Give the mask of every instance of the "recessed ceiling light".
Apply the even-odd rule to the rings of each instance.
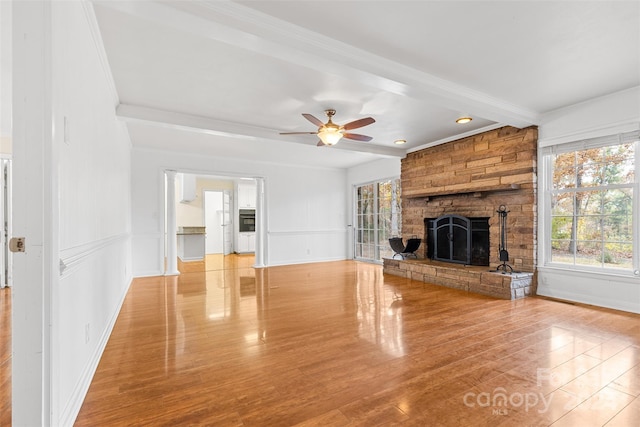
[[[471,117],[465,116],[466,117],[461,117],[456,120],[456,123],[461,124],[463,124],[468,123],[472,121],[472,119]]]
[[[406,142],[407,141],[403,139],[399,139],[394,141],[394,144],[399,145],[405,144]]]

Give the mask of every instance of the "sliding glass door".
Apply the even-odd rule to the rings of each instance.
[[[384,258],[393,256],[393,252],[389,246],[388,239],[394,236],[400,236],[401,230],[401,191],[399,178],[355,186],[355,207],[356,223],[355,232],[355,258],[370,261],[380,261]]]

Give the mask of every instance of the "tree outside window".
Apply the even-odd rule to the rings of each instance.
[[[634,190],[637,186],[635,172],[635,164],[637,141],[623,144],[572,151],[555,155],[552,159],[551,220],[551,262],[608,268],[633,269],[634,232],[633,227]]]
[[[381,261],[384,257],[391,257],[393,253],[387,240],[391,237],[400,235],[401,213],[401,191],[399,179],[392,179],[359,186],[356,189],[356,212],[355,257],[361,259]]]

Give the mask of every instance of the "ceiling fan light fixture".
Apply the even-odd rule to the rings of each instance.
[[[327,123],[324,123],[312,115],[304,112],[302,116],[319,128],[316,132],[281,132],[280,135],[292,135],[313,134],[319,137],[320,140],[317,145],[320,146],[335,145],[343,138],[351,140],[367,142],[372,140],[372,137],[351,132],[351,130],[363,127],[375,123],[374,119],[370,117],[363,118],[349,122],[343,125],[339,125],[332,122],[331,118],[335,115],[336,111],[328,108],[325,112],[328,118]]]
[[[344,132],[343,130],[336,126],[323,126],[318,132],[318,136],[322,142],[326,145],[334,145],[340,141],[343,136]]]
[[[473,120],[472,118],[468,116],[464,116],[457,119],[456,122],[458,124],[465,124],[470,122]]]

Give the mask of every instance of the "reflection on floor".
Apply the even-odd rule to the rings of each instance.
[[[177,295],[193,297],[199,295],[205,296],[203,301],[206,307],[208,319],[223,318],[230,313],[230,303],[238,298],[250,295],[254,296],[253,301],[255,301],[255,271],[253,267],[255,260],[254,255],[241,255],[233,254],[225,256],[221,254],[208,254],[203,262],[194,262],[184,263],[179,266],[180,275],[170,280],[175,280]]]
[[[346,261],[254,269],[248,257],[207,260],[205,271],[184,273],[180,276],[137,279],[132,285],[75,425],[79,426],[150,425],[391,425],[400,424],[413,425],[635,425],[640,409],[640,316],[626,313],[535,298],[506,301],[384,275],[378,265]]]

